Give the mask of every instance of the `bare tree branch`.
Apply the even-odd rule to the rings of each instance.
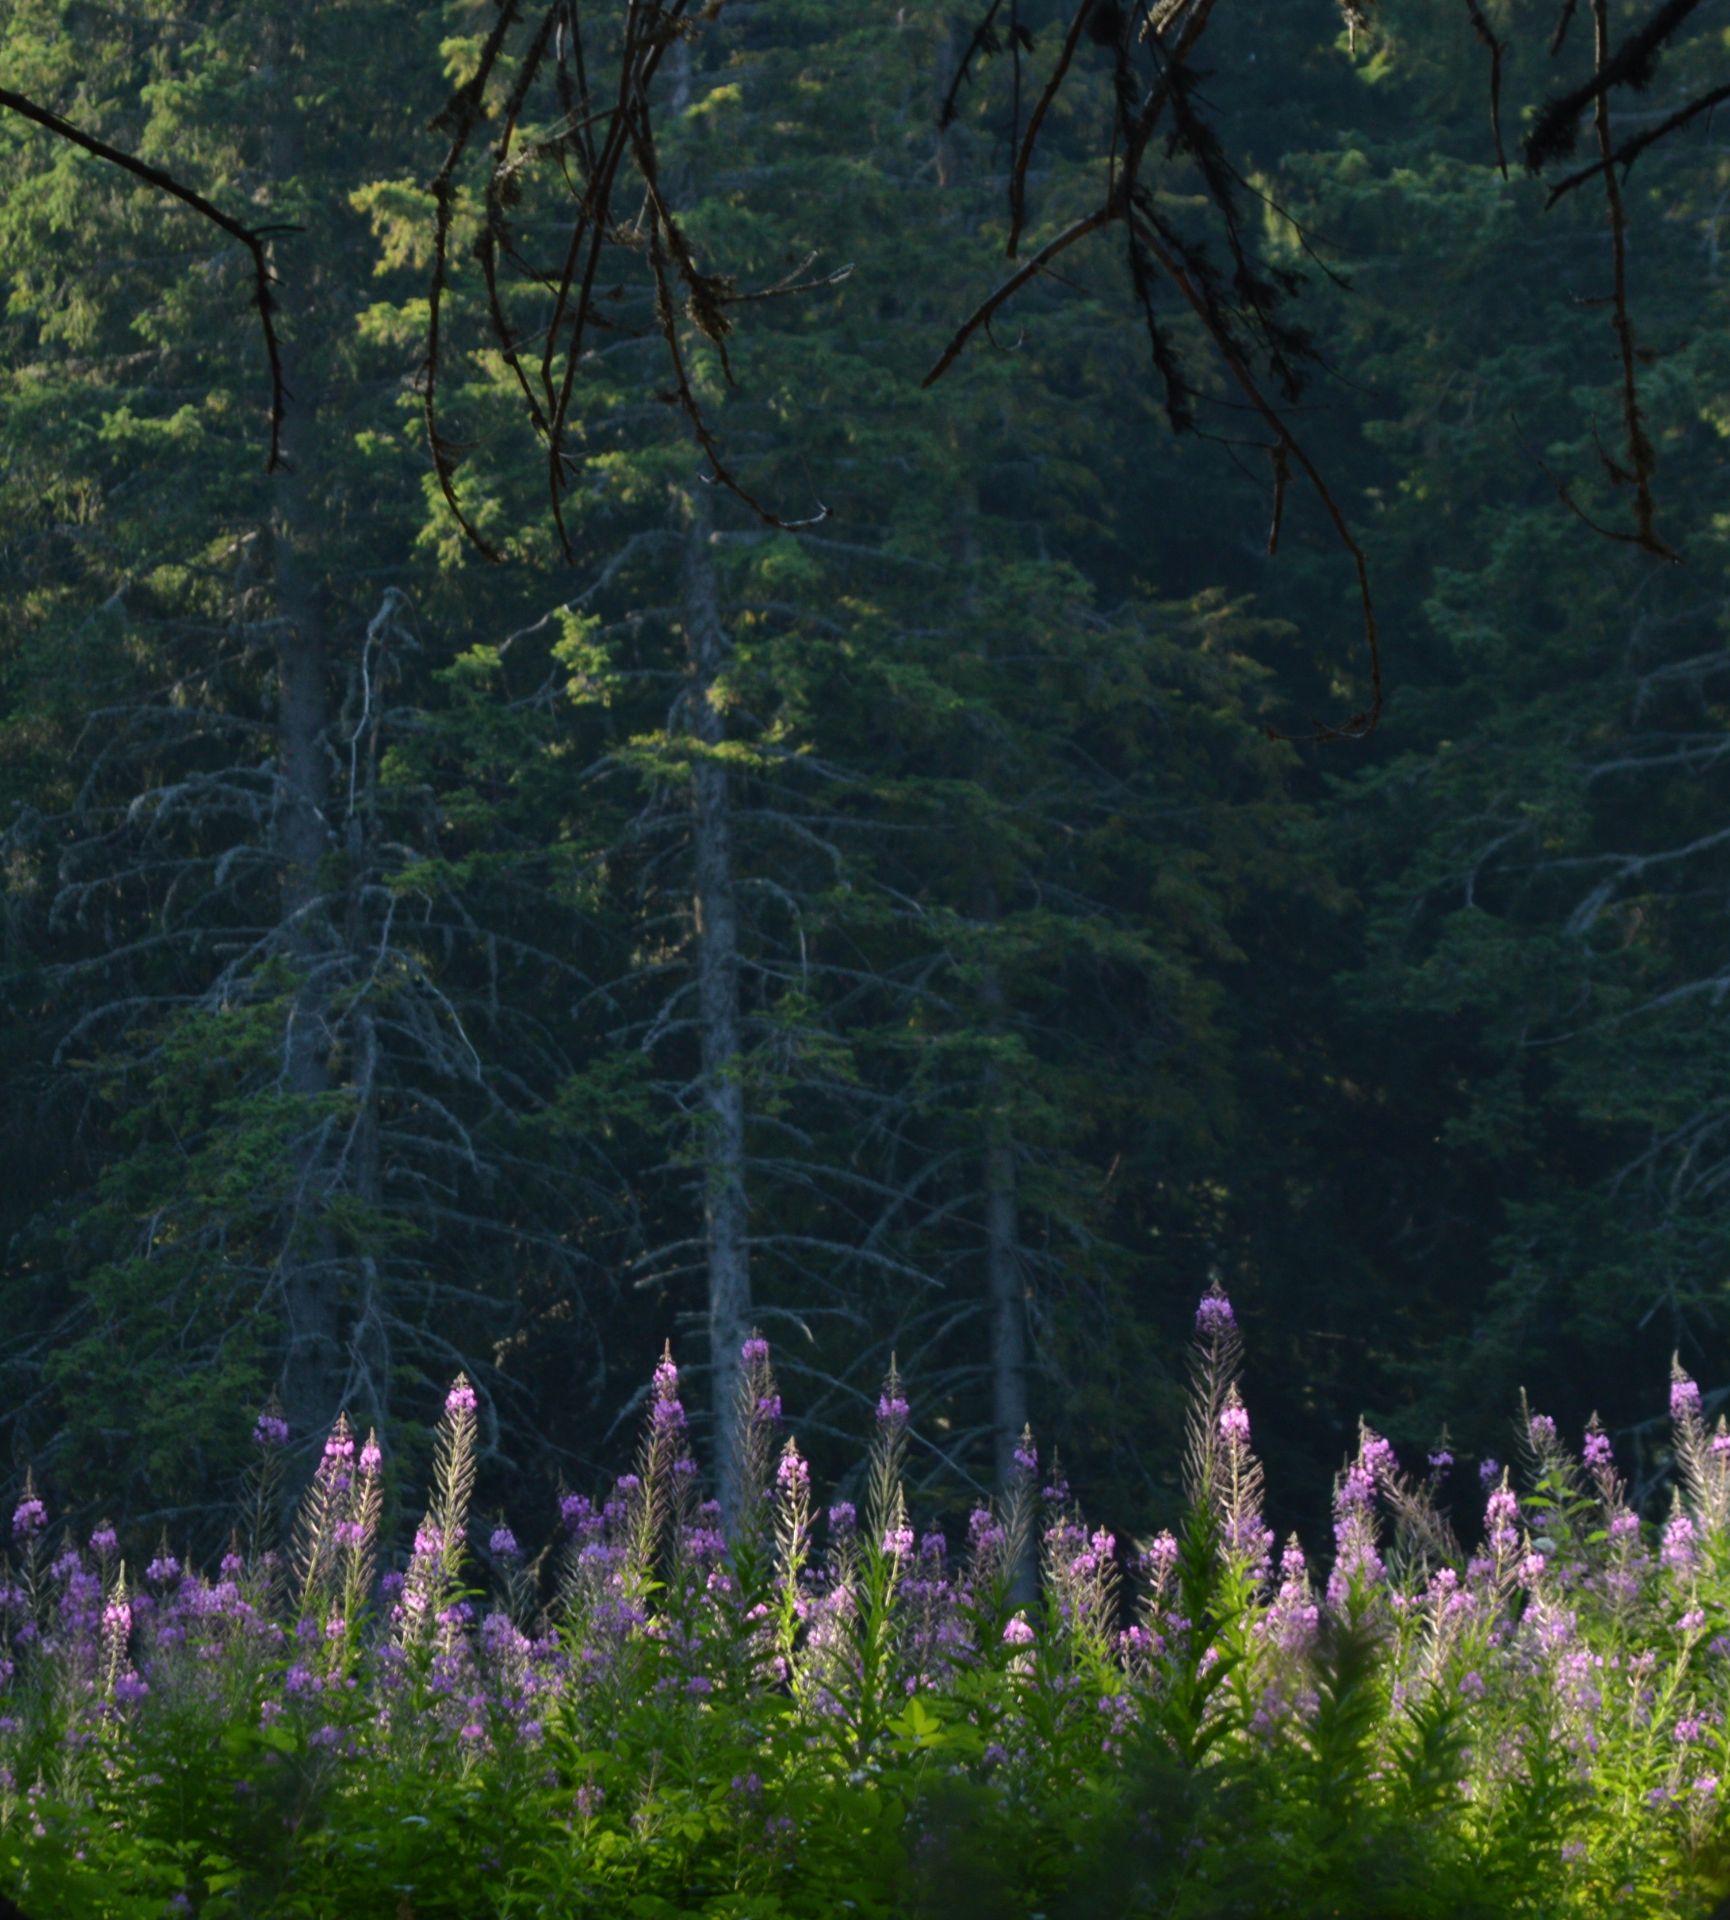
[[[284,410],[288,399],[274,323],[273,278],[265,246],[268,236],[300,229],[280,224],[249,228],[162,169],[120,150],[11,89],[0,87],[0,107],[20,115],[74,146],[129,173],[178,200],[249,249],[254,266],[254,303],[258,311],[271,375],[270,449],[266,471],[275,472],[282,465],[281,436]]]

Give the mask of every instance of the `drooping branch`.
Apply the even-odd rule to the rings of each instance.
[[[115,147],[19,93],[0,86],[0,107],[19,115],[74,146],[142,180],[159,191],[177,199],[248,249],[254,266],[254,303],[258,312],[271,375],[270,450],[266,471],[274,472],[282,465],[281,434],[287,394],[274,322],[273,276],[265,244],[270,236],[300,230],[293,226],[278,223],[255,227],[245,225],[163,169]]]
[[[1277,309],[1299,286],[1299,277],[1254,258],[1236,208],[1240,191],[1257,192],[1231,164],[1201,107],[1189,64],[1217,0],[1075,0],[1053,61],[1023,128],[1017,57],[1010,141],[1008,258],[1016,258],[1029,222],[1030,175],[1057,99],[1089,84],[1080,55],[1089,42],[1109,51],[1113,72],[1097,150],[1107,169],[1106,195],[1093,211],[1069,223],[979,302],[956,329],[925,379],[928,387],[953,366],[968,343],[1063,253],[1091,234],[1121,222],[1126,226],[1130,279],[1174,430],[1193,430],[1195,393],[1152,298],[1160,274],[1179,288],[1238,385],[1274,428],[1274,507],[1268,547],[1278,547],[1288,469],[1295,464],[1310,479],[1359,572],[1374,692],[1366,712],[1323,734],[1368,732],[1381,705],[1380,667],[1363,557],[1334,498],[1254,383],[1258,365],[1272,371],[1288,399],[1294,396],[1315,348]],[[1534,173],[1572,148],[1587,108],[1594,109],[1600,158],[1556,184],[1550,204],[1587,180],[1612,173],[1730,97],[1730,85],[1707,88],[1647,131],[1616,146],[1608,138],[1608,98],[1617,88],[1644,88],[1700,0],[1659,0],[1641,26],[1611,48],[1604,4],[1597,5],[1599,32],[1591,77],[1543,107],[1525,143],[1525,162]],[[1618,534],[1585,515],[1559,481],[1561,497],[1593,530],[1671,561],[1676,557],[1655,531],[1651,477],[1655,459],[1640,406],[1628,285],[1626,215],[1618,187],[1608,192],[1615,279],[1614,305],[1627,453],[1607,464],[1614,480],[1635,490],[1635,531]],[[1230,253],[1224,269],[1210,258],[1207,244],[1182,236],[1156,202],[1150,178],[1155,133],[1164,122],[1164,158],[1182,158],[1194,166],[1213,217],[1212,238]],[[1496,163],[1508,175],[1502,125],[1505,44],[1482,0],[1465,0],[1466,23],[1489,54],[1489,108]],[[943,107],[946,121],[986,55],[1001,50],[1000,5],[979,0],[979,22]],[[1578,0],[1560,0],[1551,40],[1552,56],[1563,46]],[[1351,36],[1371,27],[1368,7],[1340,0]]]
[[[935,384],[955,361],[974,334],[987,325],[998,310],[1023,287],[1043,273],[1055,258],[1084,237],[1108,224],[1115,216],[1114,210],[1108,206],[1096,210],[1063,230],[987,297],[963,322],[921,383],[926,389]]]
[[[1626,86],[1638,90],[1651,83],[1659,56],[1701,0],[1665,0],[1649,21],[1612,52],[1607,45],[1607,26],[1600,34],[1594,71],[1585,83],[1551,102],[1540,113],[1525,141],[1525,163],[1532,173],[1571,153],[1578,139],[1581,119],[1588,107],[1601,102],[1617,87]]]
[[[1014,258],[1027,222],[1029,176],[1042,127],[1085,39],[1109,49],[1112,58],[1108,191],[1101,205],[1063,228],[987,296],[960,325],[923,380],[927,388],[941,378],[1009,300],[1051,267],[1052,261],[1090,235],[1122,223],[1131,280],[1174,431],[1193,430],[1195,391],[1154,306],[1155,281],[1162,273],[1188,303],[1234,380],[1273,432],[1274,503],[1268,551],[1277,551],[1289,471],[1294,463],[1310,482],[1357,571],[1371,679],[1370,705],[1337,726],[1318,726],[1314,738],[1357,737],[1374,729],[1384,703],[1379,641],[1365,558],[1337,501],[1287,423],[1262,392],[1252,366],[1264,362],[1288,401],[1297,397],[1314,350],[1307,333],[1287,321],[1279,308],[1299,290],[1301,276],[1255,257],[1238,207],[1245,183],[1201,109],[1189,60],[1211,18],[1215,0],[1167,0],[1152,9],[1142,0],[1131,9],[1080,0],[1026,128],[1018,137],[1011,169],[1008,254]],[[1186,159],[1198,173],[1230,262],[1222,270],[1201,243],[1183,238],[1161,214],[1144,176],[1161,122],[1169,124],[1165,155]]]
[[[996,22],[1005,0],[990,0],[985,11],[978,21],[953,75],[940,109],[939,123],[943,128],[951,125],[957,115],[961,90],[970,81],[975,63],[981,56],[997,50]],[[1092,0],[1084,0],[1083,14]]]
[[[1567,36],[1577,9],[1577,0],[1561,0],[1561,5],[1549,45],[1549,54],[1553,58],[1558,55],[1566,41]]]
[[[608,92],[598,96],[596,49],[572,0],[554,0],[526,19],[521,0],[505,0],[470,75],[440,117],[452,140],[434,184],[433,269],[423,383],[429,450],[442,492],[467,540],[489,560],[504,558],[461,507],[454,478],[463,453],[440,426],[437,404],[453,270],[450,245],[464,167],[489,122],[498,126],[480,193],[483,218],[476,246],[490,331],[518,388],[529,426],[544,446],[549,504],[563,552],[573,555],[563,502],[579,462],[570,449],[579,371],[591,332],[621,328],[604,308],[623,293],[605,270],[625,255],[641,285],[644,266],[653,319],[632,337],[659,337],[672,387],[653,396],[679,406],[711,468],[704,480],[728,488],[764,524],[777,528],[814,524],[828,515],[825,507],[808,519],[785,521],[751,493],[725,461],[692,382],[679,328],[686,319],[712,344],[731,385],[726,342],[732,305],[832,286],[851,269],[802,280],[811,264],[771,287],[742,293],[731,276],[700,269],[658,166],[653,116],[655,85],[669,50],[693,40],[719,16],[724,0],[694,11],[689,0],[668,0],[662,7],[627,5],[616,10]],[[533,169],[546,162],[561,170],[574,205],[558,268],[550,273],[529,266],[511,224]],[[538,366],[527,363],[507,303],[506,268],[523,289],[538,289],[550,302],[539,336]],[[554,131],[526,141],[518,138],[539,84],[549,78],[559,107]],[[525,36],[517,71],[507,87],[500,82],[519,32]]]
[[[1501,110],[1501,93],[1504,44],[1493,30],[1479,0],[1464,0],[1473,32],[1489,53],[1490,59],[1489,97],[1492,134],[1498,167],[1504,179],[1508,178],[1509,170],[1502,135]]]
[[[1619,167],[1625,179],[1633,163],[1641,154],[1696,118],[1730,99],[1730,82],[1697,96],[1655,126],[1621,144],[1609,155],[1566,176],[1552,187],[1545,206],[1552,207],[1568,193],[1594,178],[1611,166]]]
[[[1005,248],[1007,257],[1015,258],[1026,219],[1027,199],[1027,177],[1046,115],[1062,87],[1092,11],[1091,0],[1083,0],[1065,36],[1056,64],[1030,115],[1015,158],[1010,185],[1011,226]]]
[[[1317,725],[1311,737],[1315,740],[1362,737],[1375,730],[1382,712],[1384,691],[1377,621],[1373,602],[1367,560],[1331,490],[1300,442],[1264,395],[1233,344],[1216,331],[1208,314],[1206,300],[1180,262],[1169,254],[1158,237],[1136,219],[1136,235],[1210,331],[1221,356],[1246,399],[1277,436],[1275,458],[1275,519],[1269,546],[1277,544],[1280,503],[1283,499],[1287,461],[1294,461],[1306,477],[1355,567],[1371,682],[1371,704],[1337,726]]]
[[[1626,216],[1619,179],[1613,163],[1614,150],[1609,123],[1608,87],[1595,94],[1595,123],[1606,197],[1613,258],[1613,320],[1621,363],[1623,413],[1628,471],[1612,473],[1617,479],[1633,484],[1635,495],[1635,534],[1613,536],[1638,546],[1657,557],[1673,562],[1679,557],[1656,533],[1652,479],[1656,458],[1641,409],[1637,375],[1637,352],[1628,295]],[[1593,0],[1596,52],[1601,74],[1610,63],[1608,0]]]

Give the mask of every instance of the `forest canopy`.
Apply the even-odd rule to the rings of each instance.
[[[0,25],[0,425],[0,825],[6,839],[4,1345],[11,1446],[98,1506],[215,1530],[268,1390],[305,1448],[342,1408],[389,1434],[463,1367],[480,1394],[481,1474],[501,1504],[592,1472],[668,1330],[720,1411],[748,1329],[769,1326],[818,1435],[846,1433],[893,1352],[919,1386],[914,1468],[948,1499],[1007,1480],[1023,1425],[1060,1421],[1074,1476],[1147,1525],[1173,1510],[1178,1340],[1196,1294],[1222,1278],[1276,1363],[1256,1390],[1278,1452],[1330,1466],[1366,1409],[1397,1439],[1497,1450],[1515,1386],[1582,1421],[1593,1402],[1660,1483],[1633,1354],[1683,1352],[1720,1393],[1727,1153],[1722,1017],[1723,540],[1722,31],[1695,5],[1188,5],[708,6],[449,5],[428,25],[369,0],[105,13],[21,0]],[[723,1503],[738,1469],[713,1418]]]

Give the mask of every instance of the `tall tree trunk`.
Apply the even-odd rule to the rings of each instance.
[[[370,944],[366,890],[377,877],[380,845],[379,788],[381,737],[390,684],[400,668],[392,649],[410,641],[399,621],[409,602],[398,588],[390,586],[369,625],[340,720],[340,738],[347,743],[349,764],[344,830],[347,891],[342,935],[347,956],[357,961]],[[358,995],[345,1020],[350,1069],[351,1120],[341,1152],[344,1185],[366,1211],[377,1212],[383,1200],[380,1142],[382,1049],[373,1002]],[[356,1426],[387,1428],[390,1341],[384,1315],[383,1281],[375,1257],[365,1253],[351,1263],[356,1293],[346,1333],[346,1409]]]
[[[1019,1239],[1016,1160],[1009,1088],[999,1067],[991,1062],[982,1075],[981,1098],[986,1127],[980,1169],[984,1224],[984,1272],[988,1313],[994,1480],[999,1495],[1008,1489],[1015,1471],[1015,1453],[1028,1422],[1026,1311],[1026,1280]],[[980,557],[977,535],[978,491],[975,483],[966,490],[959,544],[968,615],[978,618],[977,585]],[[981,974],[980,1009],[988,1036],[1001,1038],[1006,1028],[1006,1000],[997,966],[987,957]],[[1002,901],[982,848],[973,900],[982,927],[994,930],[1002,918]],[[999,778],[987,739],[975,753],[974,776],[988,792]],[[1030,1562],[1018,1573],[1018,1600],[1030,1600]],[[988,662],[991,648],[989,631],[980,633],[980,648]]]
[[[999,1066],[986,1067],[981,1085],[986,1135],[981,1167],[984,1207],[984,1261],[989,1324],[989,1347],[995,1488],[1006,1493],[1016,1471],[1015,1453],[1029,1420],[1026,1317],[1027,1281],[1020,1243],[1016,1156],[1009,1103],[1011,1091]],[[983,971],[981,1001],[988,1031],[994,1038],[1004,1032],[1005,1000],[996,966],[988,962]],[[1036,1594],[1035,1565],[1031,1540],[1015,1573],[1012,1597],[1016,1605],[1029,1605]],[[1001,916],[996,887],[987,879],[982,887],[983,919],[994,925]]]
[[[719,1497],[727,1522],[735,1517],[741,1492],[732,1417],[739,1367],[739,1347],[749,1331],[752,1302],[746,1181],[737,902],[729,776],[723,761],[705,753],[695,760],[692,777],[693,864],[702,1085],[705,1224],[714,1451]],[[693,733],[704,748],[715,749],[726,739],[726,719],[716,697],[718,679],[731,657],[731,644],[723,624],[711,542],[712,512],[700,486],[687,499],[681,586],[689,659],[688,693]]]
[[[284,1042],[283,1087],[303,1108],[293,1147],[294,1188],[279,1253],[286,1340],[279,1389],[297,1449],[322,1438],[335,1416],[341,1387],[340,1277],[331,1238],[323,1221],[322,1160],[328,1121],[318,1106],[332,1090],[330,1013],[323,975],[333,932],[322,899],[321,867],[332,848],[328,755],[331,709],[326,637],[316,570],[316,540],[308,484],[318,467],[319,398],[313,365],[309,288],[289,275],[292,290],[280,344],[289,402],[283,424],[283,465],[274,477],[269,540],[278,612],[277,780],[273,826],[286,950],[298,978]],[[282,108],[267,135],[271,180],[278,194],[301,172],[304,150],[292,100],[301,7],[275,9],[265,29],[265,95]]]
[[[994,1471],[997,1488],[1006,1488],[1016,1470],[1015,1453],[1028,1422],[1026,1314],[1026,1285],[1019,1241],[1015,1153],[1007,1114],[1001,1110],[1008,1094],[1000,1073],[993,1067],[986,1072],[984,1092],[988,1108],[988,1135],[983,1164],[986,1280],[989,1311]]]

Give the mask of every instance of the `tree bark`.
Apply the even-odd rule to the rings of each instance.
[[[692,772],[693,910],[697,940],[698,1015],[701,1038],[704,1198],[712,1412],[718,1497],[728,1524],[736,1515],[740,1494],[733,1416],[741,1344],[749,1331],[752,1310],[738,951],[738,915],[729,775],[723,762],[706,751],[695,759]],[[716,685],[733,653],[721,616],[711,540],[712,512],[700,486],[687,499],[682,574],[683,615],[689,652],[687,688],[693,734],[704,749],[717,749],[727,736]]]
[[[1029,1420],[1026,1319],[1027,1283],[1020,1245],[1016,1158],[1007,1087],[1001,1070],[993,1063],[984,1071],[982,1091],[986,1130],[982,1166],[984,1209],[984,1258],[988,1314],[995,1489],[1006,1494],[1017,1468],[1015,1453]],[[980,995],[988,1032],[995,1038],[1004,1031],[1005,1000],[997,969],[987,962]],[[1031,1542],[1015,1572],[1012,1600],[1018,1605],[1029,1605],[1035,1596],[1035,1568]],[[996,889],[987,881],[983,887],[984,917],[993,925],[1001,917]]]
[[[984,1223],[984,1263],[991,1389],[994,1484],[1000,1496],[1008,1490],[1016,1468],[1015,1453],[1029,1420],[1027,1381],[1026,1280],[1019,1241],[1016,1159],[1009,1090],[1000,1068],[992,1061],[984,1070],[980,1089],[985,1128],[980,1170]],[[980,560],[977,536],[978,488],[968,488],[959,541],[959,560],[967,582],[966,605],[970,616],[979,617],[976,585]],[[998,1040],[1006,1029],[1006,999],[997,966],[988,957],[981,970],[980,1009],[988,1037]],[[1002,918],[1002,900],[982,848],[974,895],[975,910],[984,929],[996,929]],[[983,789],[991,791],[995,776],[988,745],[980,744],[973,771]],[[1017,1572],[1017,1602],[1032,1600],[1030,1560]],[[987,661],[991,651],[989,633],[982,633],[980,644]]]
[[[1026,1286],[1019,1245],[1015,1157],[1006,1115],[993,1110],[984,1161],[985,1258],[990,1322],[990,1352],[995,1485],[1006,1489],[1015,1471],[1015,1452],[1028,1421],[1026,1330]],[[986,1075],[985,1096],[988,1103],[1001,1103],[1005,1095],[1000,1074],[993,1068]]]
[[[297,283],[281,349],[290,402],[282,427],[283,464],[273,477],[269,534],[279,626],[277,646],[277,777],[272,836],[280,874],[280,908],[290,962],[298,976],[283,1042],[283,1087],[302,1109],[293,1139],[293,1194],[285,1215],[279,1256],[286,1339],[279,1388],[297,1452],[323,1439],[339,1408],[343,1357],[340,1323],[340,1272],[323,1214],[322,1163],[328,1116],[321,1110],[333,1086],[329,1008],[322,976],[332,937],[321,868],[333,848],[328,754],[331,702],[324,614],[316,574],[316,536],[307,482],[318,466],[319,401],[310,335],[310,288]],[[292,105],[299,6],[274,10],[265,31],[267,97],[284,105],[267,138],[271,179],[279,193],[303,168],[302,140]]]
[[[984,1255],[988,1310],[995,1488],[1001,1493],[1009,1487],[1016,1467],[1014,1455],[1029,1418],[1026,1372],[1025,1279],[1019,1246],[1016,1159],[1008,1104],[1009,1092],[1000,1069],[994,1062],[985,1068],[981,1089],[985,1120],[985,1143],[981,1166],[984,1207]],[[987,961],[981,983],[981,1005],[988,1034],[995,1040],[1004,1032],[1005,1000],[997,968]],[[991,927],[999,922],[1002,911],[995,886],[987,879],[980,888],[982,918]]]

